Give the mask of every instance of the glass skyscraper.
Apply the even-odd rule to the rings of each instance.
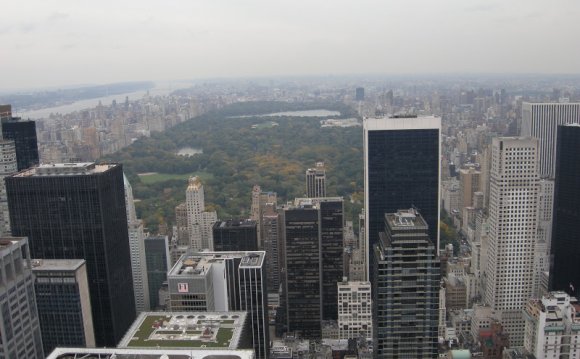
[[[87,271],[96,345],[111,347],[117,344],[136,317],[132,278],[122,166],[117,164],[68,163],[44,165],[20,172],[5,179],[13,236],[29,237],[30,251],[33,258],[46,259],[86,259]]]

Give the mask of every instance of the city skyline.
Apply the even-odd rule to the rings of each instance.
[[[579,73],[580,49],[573,45],[578,28],[576,18],[580,12],[580,3],[569,0],[560,0],[556,6],[546,7],[543,1],[503,2],[447,0],[439,3],[423,0],[383,2],[368,0],[361,2],[340,1],[299,3],[287,1],[273,3],[260,0],[178,3],[172,6],[153,1],[100,2],[98,6],[87,6],[75,2],[33,1],[34,13],[16,5],[4,8],[0,37],[7,55],[2,62],[3,80],[0,90],[149,79],[166,80],[193,78],[336,74],[510,73]]]

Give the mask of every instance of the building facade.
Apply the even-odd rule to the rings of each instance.
[[[39,164],[39,156],[36,129],[36,122],[29,120],[22,120],[21,118],[13,117],[5,117],[1,122],[3,139],[5,139],[14,141],[15,145],[18,172]]]
[[[380,232],[384,230],[384,213],[393,213],[402,208],[417,208],[429,226],[429,235],[436,243],[436,248],[439,248],[439,199],[440,177],[440,144],[441,118],[430,116],[421,117],[366,118],[364,122],[364,168],[365,202],[365,238],[369,251],[367,255],[367,266],[371,265],[368,260],[370,252],[378,240]]]
[[[59,259],[49,260],[37,259],[32,261],[32,271],[34,275],[34,285],[44,352],[49,354],[57,347],[95,347],[95,342],[86,265],[86,261],[82,259],[63,260]]]
[[[436,255],[435,241],[429,237],[428,224],[415,210],[410,209],[384,215],[384,231],[380,233],[380,238],[374,249],[373,272],[373,338],[375,358],[436,358],[438,354],[439,299],[440,287],[440,265]]]
[[[144,239],[145,258],[147,273],[148,290],[147,294],[151,309],[155,309],[159,307],[159,290],[167,279],[167,273],[169,269],[170,261],[169,255],[168,240],[167,236],[149,236]]]
[[[500,320],[510,337],[510,344],[514,346],[523,346],[523,324],[522,309],[532,294],[534,274],[535,245],[537,233],[537,220],[539,181],[537,169],[537,160],[538,140],[533,138],[513,137],[493,138],[490,178],[489,231],[489,245],[487,257],[486,282],[484,297],[485,303],[501,314]]]
[[[578,259],[580,255],[580,209],[578,205],[580,201],[580,167],[576,151],[580,150],[580,126],[574,125],[559,126],[558,133],[557,161],[554,194],[553,231],[551,240],[550,291],[564,291],[577,297],[580,293],[580,269],[578,265]]]
[[[14,141],[10,140],[0,140],[0,235],[10,235],[11,232],[10,227],[8,204],[5,185],[4,178],[17,172],[17,164],[15,146]]]
[[[522,105],[521,136],[532,137],[539,139],[538,151],[539,169],[540,178],[554,178],[555,174],[556,164],[557,126],[572,123],[580,123],[580,103],[530,103],[524,102]]]
[[[356,339],[362,337],[368,339],[372,339],[372,299],[371,286],[370,282],[344,281],[338,284],[338,339]]]
[[[27,358],[40,359],[44,358],[40,326],[34,292],[34,282],[32,272],[28,242],[26,238],[4,237],[0,239],[0,355],[5,358]]]
[[[311,168],[307,169],[305,176],[306,180],[306,193],[308,198],[319,198],[326,197],[326,172],[324,162],[317,162],[315,168]]]
[[[205,209],[204,190],[200,178],[196,176],[189,179],[186,191],[186,202],[187,212],[188,230],[190,238],[190,245],[192,249],[197,250],[208,249],[213,250],[213,233],[212,229],[213,225],[217,220],[217,215],[215,211],[207,212]]]
[[[214,251],[258,251],[257,223],[252,220],[233,220],[221,221],[215,222],[212,229],[213,233]]]
[[[32,257],[46,259],[86,259],[96,346],[115,346],[136,317],[131,268],[131,260],[128,234],[122,166],[117,164],[68,163],[44,165],[20,172],[5,179],[13,235],[28,237]]]

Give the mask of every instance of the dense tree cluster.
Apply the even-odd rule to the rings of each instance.
[[[304,171],[318,161],[324,161],[327,167],[328,195],[344,196],[348,220],[354,220],[362,206],[363,172],[362,128],[320,128],[320,117],[235,117],[296,110],[321,109],[340,111],[342,117],[353,117],[352,109],[337,103],[308,103],[252,102],[234,104],[192,119],[162,133],[153,133],[150,138],[144,138],[104,160],[121,162],[133,186],[135,198],[142,200],[137,203],[137,211],[151,231],[155,231],[160,223],[172,224],[174,220],[174,207],[185,198],[186,181],[172,179],[148,184],[143,183],[137,174],[148,172],[172,174],[200,173],[204,179],[206,203],[217,210],[220,218],[248,216],[251,203],[251,189],[254,184],[259,184],[263,189],[277,192],[283,202],[305,194]],[[178,150],[187,147],[203,149],[203,154],[186,157],[177,155]],[[274,120],[279,126],[262,126],[252,129],[252,125],[267,123]]]

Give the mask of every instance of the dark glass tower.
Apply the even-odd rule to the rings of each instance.
[[[580,125],[564,125],[558,127],[557,139],[553,221],[551,247],[550,291],[565,291],[574,296],[578,296],[580,292],[580,177],[580,163],[577,158],[580,151]]]
[[[167,279],[167,273],[169,269],[168,255],[168,240],[166,236],[153,236],[144,239],[145,253],[147,272],[147,278],[148,282],[150,306],[153,311],[159,307],[159,290]]]
[[[435,243],[429,237],[427,224],[421,216],[412,209],[384,215],[384,232],[380,233],[379,239],[373,248],[374,252],[373,269],[373,337],[375,358],[438,358],[438,334],[440,274],[439,261],[436,257]]]
[[[258,246],[257,225],[256,221],[250,220],[229,220],[227,221],[218,221],[213,226],[213,235],[214,251],[258,251]]]
[[[9,139],[15,142],[17,165],[18,172],[39,164],[39,158],[36,129],[36,122],[29,120],[22,120],[21,118],[13,117],[9,118],[2,118],[2,135],[4,139]]]
[[[393,213],[402,208],[417,208],[429,226],[429,236],[438,246],[439,240],[439,193],[440,171],[440,117],[424,117],[369,118],[364,121],[365,199],[365,210],[366,216],[365,231],[367,247],[371,251],[378,239],[380,233],[384,228],[384,213]],[[367,268],[371,265],[367,259]]]
[[[32,257],[42,259],[85,259],[88,278],[96,345],[111,347],[119,342],[136,317],[131,268],[122,166],[117,164],[96,165],[91,163],[45,165],[22,171],[5,179],[13,235],[29,238]]]

